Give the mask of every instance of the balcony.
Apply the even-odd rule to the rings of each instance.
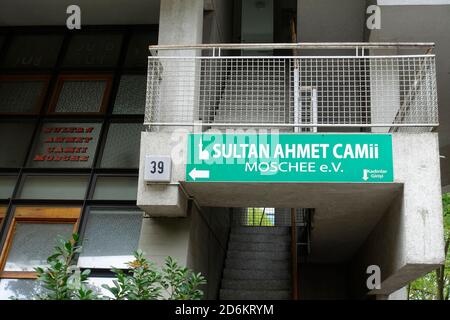
[[[285,132],[361,131],[366,132],[430,132],[438,126],[438,108],[436,86],[435,56],[431,52],[434,45],[430,43],[344,43],[300,44],[238,44],[183,46],[150,46],[153,55],[148,58],[148,75],[145,123],[151,131],[183,126],[190,127],[200,125],[203,129],[218,128],[276,128]],[[326,51],[334,53],[342,49],[345,55],[327,55]],[[308,55],[309,50],[320,51],[322,55]],[[278,55],[281,49],[294,55]],[[386,52],[403,53],[386,55]]]

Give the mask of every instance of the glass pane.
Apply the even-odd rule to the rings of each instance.
[[[30,279],[0,279],[0,300],[7,300],[11,299],[16,300],[16,299],[23,300],[33,300],[36,296],[40,294],[44,294],[46,289],[42,288],[36,280]]]
[[[114,297],[111,292],[103,288],[102,285],[107,285],[111,287],[114,286],[113,280],[117,280],[115,278],[99,277],[89,277],[88,280],[88,285],[91,290],[98,295],[100,295],[104,297],[113,298],[115,298]]]
[[[0,176],[0,199],[7,199],[11,197],[17,180],[17,176]]]
[[[147,65],[147,59],[150,54],[148,46],[152,44],[157,44],[158,40],[157,34],[156,30],[143,33],[137,33],[132,36],[128,49],[125,64],[126,67],[131,68],[145,68]]]
[[[56,199],[71,200],[75,199],[77,200],[84,199],[88,182],[88,176],[26,176],[24,183],[18,197],[24,199]]]
[[[116,99],[114,105],[114,114],[144,114],[145,110],[146,92],[146,75],[125,75],[121,77],[121,78]]]
[[[91,112],[100,112],[104,94],[107,83],[103,80],[66,80],[63,84],[54,112],[76,112],[80,113]]]
[[[137,177],[98,177],[96,181],[94,194],[93,197],[94,200],[136,200],[137,196]]]
[[[55,65],[63,39],[64,35],[23,35],[14,37],[6,55],[3,65],[4,67],[15,68],[51,68]]]
[[[34,128],[34,123],[30,122],[17,122],[13,123],[0,123],[0,138],[2,142],[1,145],[3,151],[0,154],[0,167],[20,167],[22,166],[30,143]]]
[[[79,266],[93,268],[109,268],[112,266],[120,268],[126,267],[126,263],[133,260],[133,252],[138,248],[138,244],[142,221],[142,212],[138,210],[97,209],[90,210],[83,242],[83,250],[78,261]]]
[[[47,259],[52,253],[58,237],[69,239],[73,231],[74,225],[67,223],[32,223],[18,222],[15,227],[14,238],[5,264],[4,271],[34,271],[34,267],[47,267]]]
[[[82,168],[91,167],[95,153],[101,128],[101,123],[49,123],[44,124],[35,143],[34,150],[30,155],[29,166],[43,168]]]
[[[63,65],[66,67],[97,67],[101,66],[106,67],[114,67],[117,63],[120,51],[122,39],[122,34],[112,34],[101,33],[97,34],[79,34],[72,37]]]
[[[139,123],[112,123],[109,128],[108,135],[101,163],[101,167],[114,168],[139,168],[140,137],[140,134],[143,129],[143,125]]]
[[[45,88],[46,82],[42,80],[7,80],[5,81],[0,81],[0,113],[27,113],[38,112],[39,103],[45,93],[43,90]]]

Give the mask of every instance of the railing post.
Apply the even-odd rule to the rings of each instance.
[[[291,208],[291,249],[292,271],[292,277],[291,275],[292,283],[292,299],[294,300],[298,300],[299,298],[298,281],[298,270],[297,247],[297,237],[296,214],[296,210],[295,208]]]

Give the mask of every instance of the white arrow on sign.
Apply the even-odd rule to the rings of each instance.
[[[362,179],[366,181],[369,179],[368,174],[368,170],[366,169],[363,170],[363,175]]]
[[[189,176],[195,181],[198,178],[203,178],[208,179],[210,176],[210,171],[208,170],[198,170],[195,168],[189,172]]]

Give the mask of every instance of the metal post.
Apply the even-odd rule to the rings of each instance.
[[[297,246],[297,237],[296,214],[296,210],[295,208],[291,208],[291,248],[292,270],[292,298],[293,300],[297,300],[299,299],[298,280],[298,269]]]

